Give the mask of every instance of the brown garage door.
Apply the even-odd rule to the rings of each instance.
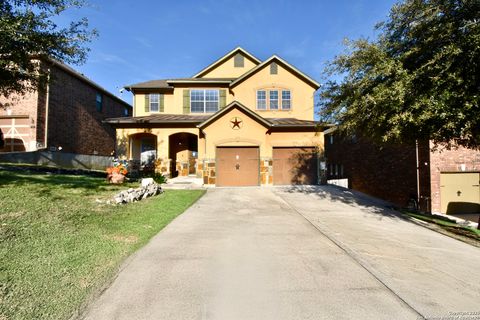
[[[255,186],[259,185],[259,147],[217,147],[216,154],[217,160],[216,186]]]
[[[290,147],[282,148],[278,147],[273,149],[273,183],[277,185],[304,184],[317,184],[317,159],[314,147]]]

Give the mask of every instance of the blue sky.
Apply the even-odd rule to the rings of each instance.
[[[228,0],[176,0],[165,1],[89,0],[89,5],[81,9],[72,9],[61,15],[60,23],[83,16],[88,17],[91,27],[98,30],[100,36],[88,45],[91,49],[86,64],[73,67],[103,87],[131,103],[131,95],[127,92],[120,94],[118,89],[125,85],[154,79],[187,77],[191,76],[237,46],[241,46],[261,60],[277,54],[321,83],[325,80],[322,74],[325,63],[343,50],[342,42],[344,38],[374,37],[374,25],[387,17],[390,8],[397,1],[389,0],[336,1],[268,0],[262,1]]]

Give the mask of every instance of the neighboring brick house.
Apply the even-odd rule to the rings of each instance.
[[[42,67],[49,70],[49,80],[48,84],[41,86],[37,91],[28,93],[22,96],[16,95],[6,98],[0,96],[0,101],[5,108],[0,108],[0,127],[4,140],[4,145],[0,152],[29,151],[34,151],[42,149],[80,154],[87,154],[110,155],[115,149],[115,130],[109,125],[102,122],[107,118],[128,116],[132,115],[132,107],[127,103],[104,89],[83,75],[63,64],[53,61],[43,62]]]
[[[129,118],[109,119],[109,123],[117,129],[117,150],[120,157],[128,160],[133,164],[156,170],[170,176],[183,175],[194,175],[203,179],[204,184],[220,186],[240,186],[306,184],[318,183],[318,154],[323,152],[323,137],[314,118],[314,93],[320,87],[316,81],[276,55],[261,61],[240,47],[231,51],[190,78],[153,80],[130,85],[125,88],[133,93],[134,116]]]
[[[417,200],[422,211],[454,214],[480,212],[480,151],[463,148],[447,150],[443,148],[434,149],[432,143],[427,141],[414,144],[385,145],[379,146],[364,138],[355,137],[344,138],[333,129],[325,132],[325,152],[327,167],[327,179],[348,179],[349,188],[363,192],[370,195],[384,199],[405,208],[411,198]]]

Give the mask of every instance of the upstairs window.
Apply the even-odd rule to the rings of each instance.
[[[260,110],[266,110],[267,108],[266,90],[260,90],[258,91],[257,92],[257,109]]]
[[[159,112],[159,101],[160,95],[158,94],[149,94],[149,106],[150,112]]]
[[[196,89],[190,91],[190,109],[191,113],[213,113],[219,110],[219,90],[200,90]]]
[[[289,90],[282,90],[282,110],[290,110],[291,106],[291,95]]]
[[[238,53],[234,56],[234,67],[241,67],[239,68],[244,67],[244,58],[242,54]]]
[[[103,97],[101,93],[96,93],[96,108],[98,112],[101,112],[103,108]]]
[[[256,94],[257,104],[257,110],[287,110],[285,111],[291,110],[292,106],[291,101],[291,90],[269,90],[263,89],[261,90],[257,90]]]
[[[270,107],[271,110],[277,110],[279,106],[279,100],[278,91],[276,90],[272,90],[268,93],[270,93],[269,97]]]

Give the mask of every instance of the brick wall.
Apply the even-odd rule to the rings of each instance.
[[[358,138],[345,138],[333,133],[333,143],[330,142],[330,134],[325,136],[325,151],[327,166],[327,179],[333,179],[348,178],[350,188],[391,202],[404,208],[411,197],[417,198],[417,190],[416,151],[415,145],[398,145],[378,146],[366,139]],[[424,143],[419,146],[420,188],[421,199],[420,204],[422,209],[426,210],[430,194],[429,181],[429,161],[428,144]]]
[[[431,164],[430,168],[431,186],[432,210],[434,212],[441,212],[440,184],[440,176],[441,172],[450,172],[473,171],[480,172],[480,151],[463,148],[460,148],[448,150],[444,148],[437,148],[436,150],[431,152],[430,159]]]
[[[48,147],[61,147],[62,151],[81,154],[87,154],[110,155],[115,148],[115,130],[110,125],[101,123],[104,119],[112,117],[120,117],[124,115],[126,105],[106,94],[81,79],[58,67],[53,67],[51,73],[48,114],[49,119],[48,128]],[[102,93],[102,110],[97,112],[96,103],[96,93]]]
[[[12,138],[20,138],[11,136],[7,133],[10,131],[12,123],[16,123],[19,125],[28,125],[29,129],[22,128],[22,134],[29,134],[21,137],[24,144],[24,149],[27,151],[32,151],[36,150],[37,142],[42,143],[45,138],[41,135],[45,124],[37,121],[37,106],[42,97],[37,91],[34,92],[28,92],[23,95],[14,94],[6,98],[0,95],[0,105],[3,105],[0,109],[0,117],[3,117],[0,121],[0,130],[2,130],[5,139]],[[14,115],[28,116],[28,118],[21,120],[8,117],[9,114]],[[6,152],[11,150],[2,150]]]
[[[29,115],[28,122],[30,126],[30,135],[24,139],[26,151],[32,151],[45,146],[45,131],[48,130],[47,147],[62,148],[62,151],[79,154],[95,154],[109,156],[115,149],[115,130],[110,125],[101,123],[106,118],[125,116],[125,109],[128,105],[106,93],[74,71],[57,65],[46,64],[41,67],[51,67],[49,87],[44,86],[34,92],[30,92],[24,95],[13,95],[8,98],[0,97],[0,103],[3,107],[0,111],[0,117],[6,117],[9,112],[14,115]],[[102,94],[102,110],[98,112],[96,106],[96,96],[97,92]],[[11,119],[2,119],[2,133],[9,129],[4,127],[7,123],[11,123]],[[48,113],[48,129],[45,123]]]
[[[36,116],[36,111],[37,105],[38,95],[37,91],[33,92],[28,92],[24,95],[13,94],[6,98],[4,96],[0,96],[0,105],[2,105],[2,108],[0,108],[0,115],[8,115],[8,109],[11,109],[11,114],[20,115],[29,115],[31,114]]]

